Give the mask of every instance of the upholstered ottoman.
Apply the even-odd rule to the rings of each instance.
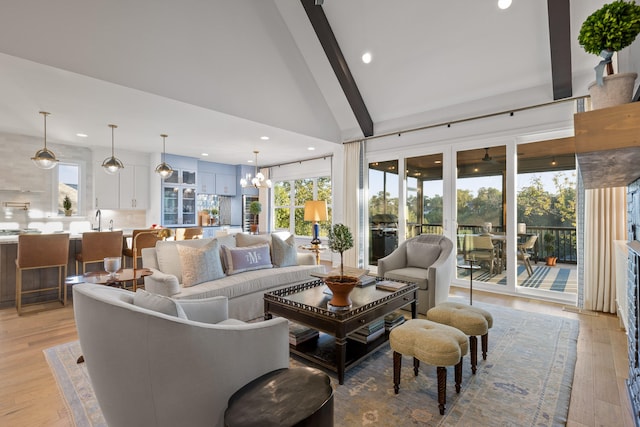
[[[427,319],[441,324],[451,326],[457,328],[469,337],[472,374],[475,374],[477,369],[477,336],[481,336],[483,360],[486,360],[488,347],[488,330],[492,327],[493,321],[492,315],[488,311],[472,306],[464,304],[452,302],[444,302],[430,309],[427,313]]]
[[[455,366],[455,374],[456,392],[459,393],[462,374],[462,358],[468,351],[468,340],[465,334],[458,329],[423,319],[411,319],[391,330],[389,340],[393,350],[394,390],[398,395],[399,389],[402,355],[413,356],[414,368],[414,373],[417,377],[420,361],[437,367],[438,399],[440,415],[444,415],[446,399],[446,386],[447,366]]]

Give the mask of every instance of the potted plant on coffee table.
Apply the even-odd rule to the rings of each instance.
[[[253,215],[254,219],[254,223],[250,225],[251,233],[255,235],[258,231],[258,216],[261,212],[262,211],[262,207],[261,203],[257,201],[254,201],[250,203],[249,208],[249,212]]]
[[[351,276],[344,276],[344,270],[343,255],[345,251],[353,247],[353,237],[348,227],[342,224],[336,224],[328,229],[328,247],[333,252],[340,253],[340,275],[326,277],[324,281],[332,292],[333,296],[329,303],[330,308],[339,309],[349,309],[352,303],[349,295],[355,286],[360,282],[359,278]]]
[[[618,0],[603,6],[590,15],[584,22],[581,27],[578,40],[586,52],[601,56],[603,60],[595,67],[596,73],[596,80],[589,87],[593,108],[604,108],[630,102],[637,73],[619,73],[614,75],[611,58],[614,52],[620,51],[631,44],[640,32],[640,7],[633,1]],[[605,66],[607,71],[607,76],[603,77]]]

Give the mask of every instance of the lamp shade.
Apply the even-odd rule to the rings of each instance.
[[[316,222],[321,221],[326,221],[328,218],[326,201],[313,200],[305,202],[304,213],[304,220]]]

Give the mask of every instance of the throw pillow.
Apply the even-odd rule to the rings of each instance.
[[[297,265],[297,250],[295,246],[295,239],[293,235],[289,236],[285,241],[279,236],[273,233],[272,238],[272,257],[274,266],[278,267],[293,266]]]
[[[265,243],[271,244],[271,235],[269,234],[258,235],[254,235],[242,233],[236,233],[236,247],[243,247],[252,246]]]
[[[205,246],[210,243],[213,239],[207,238],[209,239],[199,239],[179,241],[158,241],[156,244],[156,256],[159,270],[164,273],[176,276],[180,284],[182,281],[182,270],[179,255],[177,249],[178,245],[188,246],[193,248],[197,248]]]
[[[177,245],[178,252],[182,269],[182,283],[185,288],[205,282],[214,280],[225,276],[219,255],[220,251],[217,240],[213,240],[202,248],[195,248],[184,245]]]
[[[136,306],[180,318],[187,319],[187,317],[181,306],[174,300],[168,297],[151,293],[142,289],[138,289],[135,294],[133,303]]]
[[[407,265],[408,267],[429,268],[437,259],[440,256],[441,250],[440,246],[436,244],[425,243],[421,242],[410,241],[406,243]]]
[[[261,269],[272,268],[270,256],[269,245],[266,243],[258,245],[243,247],[231,248],[224,245],[222,247],[223,256],[225,260],[225,264],[227,269],[226,274],[231,275],[242,272]]]

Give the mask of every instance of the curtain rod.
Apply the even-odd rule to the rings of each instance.
[[[277,164],[265,166],[261,167],[266,168],[278,167],[293,164],[321,159],[332,158],[334,154],[328,154],[324,155],[300,160],[292,161],[284,163]]]
[[[373,136],[354,139],[343,142],[343,144],[347,144],[356,142],[365,141],[381,138],[396,135],[400,136],[402,134],[416,132],[442,126],[450,127],[451,125],[456,124],[492,117],[509,114],[511,117],[517,112],[539,108],[557,104],[589,98],[588,94],[583,96],[562,99],[535,105],[506,110],[487,114],[437,123],[409,129],[395,131]]]

